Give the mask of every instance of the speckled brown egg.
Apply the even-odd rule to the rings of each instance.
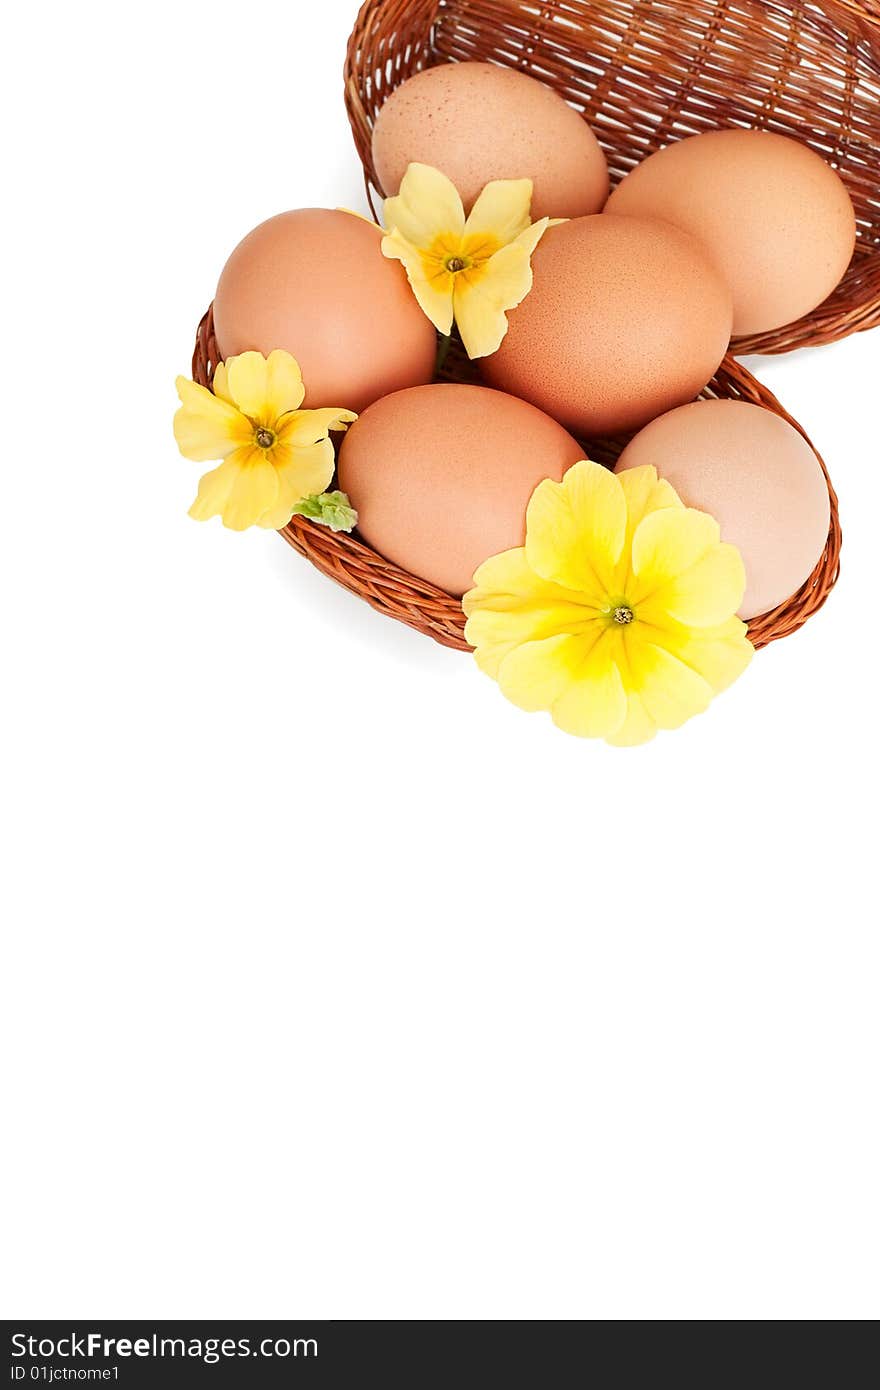
[[[732,288],[734,307],[733,334],[744,335],[766,331],[792,322],[821,304],[841,280],[853,254],[856,230],[855,215],[847,189],[835,171],[818,154],[800,142],[775,133],[741,130],[726,130],[701,134],[673,143],[642,162],[622,182],[607,202],[608,213],[662,218],[701,240]]]
[[[665,223],[603,214],[571,221],[547,232],[532,257],[534,287],[520,306],[509,314],[509,330],[497,353],[480,364],[489,383],[530,401],[580,435],[598,435],[635,429],[662,412],[695,397],[713,376],[728,346],[731,324],[731,293],[698,241]]]
[[[381,233],[370,223],[346,212],[318,209],[285,212],[257,226],[234,250],[221,274],[214,301],[214,321],[219,350],[224,358],[253,348],[266,354],[279,347],[288,350],[300,364],[306,389],[305,407],[336,406],[358,412],[385,394],[432,379],[436,355],[436,333],[411,293],[402,265],[381,255]]]
[[[746,568],[747,586],[740,614],[744,620],[768,612],[791,597],[811,574],[825,549],[830,524],[830,508],[827,484],[814,451],[799,432],[774,412],[745,402],[716,400],[695,402],[669,412],[647,426],[631,441],[618,462],[618,471],[651,463],[674,487],[685,504],[712,514],[719,522],[723,539],[739,547]]]
[[[338,468],[339,484],[358,511],[360,535],[379,553],[406,570],[457,596],[468,590],[477,567],[491,555],[525,543],[525,510],[535,486],[547,477],[558,481],[569,466],[583,457],[583,449],[561,426],[527,403],[486,388],[468,385],[436,384],[401,391],[376,403],[349,429],[341,449]]]
[[[609,184],[606,158],[588,125],[556,92],[520,71],[480,62],[444,63],[417,74],[393,91],[377,114],[372,146],[375,169],[386,196],[396,195],[409,163],[418,162],[437,167],[454,182],[468,211],[485,185],[492,180],[531,178],[534,185],[532,216],[574,217],[599,211],[607,197]]]

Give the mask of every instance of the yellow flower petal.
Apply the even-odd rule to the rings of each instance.
[[[527,564],[524,548],[516,548],[492,557],[480,566],[474,576],[475,587],[463,596],[462,607],[468,620],[465,629],[466,640],[476,648],[475,656],[480,669],[494,678],[504,657],[521,643],[558,634],[583,631],[592,618],[591,612],[575,601],[571,593],[539,578]]]
[[[266,358],[260,352],[249,351],[226,360],[226,388],[240,410],[256,423],[271,428],[282,414],[300,407],[305,394],[300,369],[295,359],[285,351],[275,350]]]
[[[739,551],[730,544],[719,544],[711,549],[698,561],[652,593],[651,597],[638,605],[639,618],[663,627],[671,617],[675,622],[698,628],[716,626],[735,614],[742,601],[746,583],[745,568]]]
[[[268,374],[267,360],[261,352],[247,351],[239,355],[228,358],[225,363],[225,389],[239,410],[253,421],[265,424],[270,423],[260,416],[265,416]]]
[[[225,363],[221,362],[216,365],[211,384],[214,395],[226,401],[234,406],[235,404],[229,391]]]
[[[717,627],[694,629],[676,625],[665,625],[663,629],[644,629],[652,641],[665,649],[704,678],[712,687],[716,694],[727,688],[748,666],[754,654],[754,649],[748,639],[746,625],[735,617]]]
[[[474,204],[465,224],[465,233],[471,235],[486,235],[505,245],[513,241],[530,226],[530,210],[534,183],[529,179],[497,180],[486,185]]]
[[[221,513],[224,526],[239,532],[257,523],[260,519],[276,502],[279,490],[279,483],[275,468],[266,458],[262,450],[254,449],[244,464],[239,469]]]
[[[424,260],[420,250],[396,232],[384,237],[381,246],[383,254],[387,259],[397,259],[403,263],[409,282],[417,301],[425,314],[441,334],[450,335],[453,325],[453,276],[447,272],[429,279],[426,273]]]
[[[530,257],[541,240],[544,234],[553,224],[550,219],[545,217],[522,231],[515,239],[514,244],[525,250]]]
[[[267,357],[267,392],[265,406],[269,423],[274,423],[282,416],[300,407],[306,395],[300,366],[295,358],[285,350],[275,349]]]
[[[411,163],[401,183],[399,194],[386,200],[384,206],[384,220],[389,233],[399,232],[402,238],[416,247],[425,250],[440,236],[449,234],[462,235],[465,225],[465,216],[462,201],[453,183],[437,169],[418,163]]]
[[[513,244],[503,248],[490,257],[471,280],[466,273],[456,277],[454,285],[454,314],[466,352],[471,360],[492,355],[499,347],[508,330],[507,311],[516,307],[526,296],[531,288],[533,279],[528,254],[523,247]]]
[[[631,635],[624,638],[628,671],[627,680],[628,688],[639,697],[646,711],[660,729],[674,729],[707,708],[713,696],[713,688],[704,677],[666,650],[640,636],[634,623]]]
[[[614,734],[606,736],[608,743],[620,747],[629,747],[639,745],[649,741],[655,737],[657,732],[657,725],[648,713],[640,697],[632,692],[627,692],[627,713],[624,722]]]
[[[632,548],[632,582],[627,591],[642,620],[662,627],[669,620],[699,627],[715,626],[733,616],[742,601],[746,580],[742,559],[735,547],[720,542],[720,527],[712,516],[689,508],[667,508],[652,512],[642,520],[635,531]]]
[[[474,588],[463,596],[462,606],[467,616],[482,598],[509,598],[512,602],[531,594],[538,578],[527,564],[524,547],[515,547],[487,558],[474,573]]]
[[[453,288],[455,318],[470,360],[491,355],[497,351],[508,330],[507,313],[517,307],[532,289],[533,278],[530,261],[531,254],[549,224],[548,218],[536,224],[527,224],[518,232],[510,222],[495,232],[490,226],[473,233],[469,221],[468,234],[463,244],[463,254],[474,259],[474,267],[455,276]],[[525,181],[502,181],[488,185],[481,198],[491,190],[529,183]],[[514,238],[497,250],[492,249],[498,242],[507,240],[510,230],[516,231]],[[485,238],[485,246],[480,245],[481,238]],[[503,206],[498,213],[504,215]]]
[[[277,458],[276,464],[280,478],[285,486],[289,484],[297,489],[296,501],[307,496],[320,495],[330,486],[335,469],[335,454],[332,441],[326,438],[307,446],[300,446],[290,449],[289,456],[285,445],[273,451],[273,459]]]
[[[342,432],[358,418],[353,412],[337,408],[325,408],[316,410],[294,411],[278,424],[276,432],[279,442],[299,448],[326,439],[331,430]]]
[[[608,594],[612,592],[615,572],[623,548],[626,530],[626,502],[620,480],[599,464],[584,460],[569,468],[560,484],[547,479],[537,487],[528,505],[526,552],[529,564],[543,578],[584,594],[598,609],[606,604]]]
[[[328,438],[309,446],[294,448],[288,445],[276,445],[271,452],[271,459],[275,466],[278,483],[278,491],[274,502],[258,519],[257,524],[266,529],[281,529],[289,522],[296,504],[304,498],[325,492],[331,483],[335,467],[335,457],[332,443]]]
[[[631,540],[635,530],[644,517],[655,511],[670,508],[683,509],[684,505],[672,485],[665,479],[659,477],[654,465],[643,465],[638,467],[624,470],[616,474],[623,490],[627,506],[628,539]]]
[[[632,545],[632,567],[634,586],[629,596],[635,603],[646,599],[695,564],[720,543],[720,531],[717,521],[706,513],[687,508],[667,508],[652,512],[642,520],[635,530]]]
[[[380,232],[384,230],[374,219],[365,214],[361,213],[356,210],[340,206],[335,210],[352,216],[367,223]]]
[[[199,483],[197,496],[189,510],[189,516],[195,520],[204,521],[222,513],[239,474],[240,465],[234,455],[218,467],[204,475]]]
[[[274,505],[256,519],[255,524],[261,528],[277,531],[283,530],[291,520],[296,504],[302,499],[280,489]]]
[[[616,586],[621,595],[626,593],[630,587],[631,571],[630,559],[633,539],[636,529],[644,517],[655,511],[671,507],[682,509],[684,505],[672,485],[666,480],[658,477],[656,468],[651,465],[645,465],[624,470],[617,474],[624,493],[627,507],[627,525],[625,542],[616,580]]]
[[[205,388],[181,376],[175,381],[181,405],[174,417],[174,435],[181,453],[193,461],[202,462],[225,458],[242,445],[250,442],[253,430],[246,418],[234,407]]]
[[[577,635],[562,634],[539,640],[528,641],[512,649],[501,661],[498,673],[498,683],[502,692],[511,702],[528,711],[549,710],[571,683],[577,679],[591,648],[601,636],[601,630],[596,626],[587,632]]]
[[[263,529],[282,530],[291,520],[295,506],[302,498],[293,496],[289,491],[282,491],[280,488],[275,504],[257,518],[256,525]]]
[[[554,723],[564,731],[579,737],[612,737],[622,726],[627,716],[628,702],[615,654],[620,648],[620,641],[615,635],[606,630],[598,641],[590,647],[576,674],[552,705],[551,712]]]

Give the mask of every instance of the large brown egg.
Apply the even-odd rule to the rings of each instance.
[[[731,324],[731,299],[729,290],[698,241],[664,223],[601,215],[574,220],[547,232],[532,257],[534,287],[520,306],[509,314],[509,330],[497,353],[480,364],[489,383],[529,400],[580,434],[596,435],[636,429],[654,416],[697,395],[712,377],[728,346]]]
[[[432,379],[436,354],[436,332],[417,304],[400,263],[386,259],[381,253],[381,233],[369,222],[346,212],[307,208],[281,214],[257,226],[234,250],[220,276],[214,302],[214,325],[222,358],[254,349],[267,354],[278,347],[289,351],[300,364],[306,389],[305,407],[337,406],[358,412],[385,394]]]
[[[531,178],[534,184],[532,216],[574,217],[599,211],[607,197],[609,182],[605,157],[589,126],[556,92],[520,71],[480,62],[445,63],[416,74],[391,93],[380,110],[374,128],[372,151],[378,178],[386,196],[396,195],[409,163],[420,162],[440,169],[456,186],[468,212],[485,184],[493,180]]]
[[[674,487],[685,504],[712,514],[719,522],[723,539],[739,547],[746,568],[747,586],[740,614],[744,620],[768,612],[791,597],[811,575],[825,548],[829,530],[830,508],[827,484],[815,453],[800,433],[775,413],[745,402],[712,399],[679,407],[651,423],[633,439],[621,455],[616,471],[651,463]]]
[[[476,568],[491,555],[525,543],[525,511],[534,488],[545,478],[559,480],[569,466],[583,457],[583,450],[564,429],[532,406],[498,392],[470,385],[436,384],[403,391],[379,401],[367,410],[346,434],[339,457],[339,484],[358,511],[358,531],[375,550],[401,567],[457,596],[469,588]]]
[[[738,129],[699,134],[669,145],[639,164],[622,182],[607,202],[608,213],[661,218],[701,239],[732,288],[734,307],[733,334],[742,335],[766,331],[789,323],[816,308],[840,282],[852,256],[856,231],[855,215],[848,191],[835,171],[807,145],[774,133]]]

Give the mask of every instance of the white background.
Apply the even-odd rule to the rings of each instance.
[[[772,646],[705,716],[635,752],[578,742],[508,705],[469,660],[378,616],[262,531],[238,536],[186,518],[200,468],[179,458],[171,434],[175,373],[188,370],[194,329],[228,251],[254,223],[291,205],[363,205],[359,169],[343,109],[340,71],[355,0],[310,4],[18,5],[7,17],[0,96],[4,109],[3,548],[7,674],[4,696],[6,851],[4,1315],[9,1316],[835,1319],[877,1316],[878,1195],[877,682],[878,333],[753,366],[813,434],[841,493],[845,572],[828,606],[796,637]]]

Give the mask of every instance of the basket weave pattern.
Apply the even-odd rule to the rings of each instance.
[[[772,353],[831,341],[880,323],[880,0],[786,0],[479,0],[366,0],[350,37],[345,72],[346,104],[371,203],[383,195],[372,160],[371,139],[375,116],[389,93],[420,68],[451,60],[486,60],[521,69],[538,77],[583,113],[607,154],[613,186],[640,160],[672,140],[711,129],[738,127],[767,129],[805,141],[840,172],[856,208],[858,240],[849,270],[833,295],[809,315],[783,328],[734,340],[734,351]]]
[[[327,527],[295,516],[280,533],[293,548],[329,577],[382,613],[412,627],[450,648],[471,650],[464,637],[464,617],[459,600],[384,559],[354,535],[333,532]],[[836,497],[823,463],[831,504],[831,523],[826,550],[808,581],[784,605],[749,622],[749,638],[757,648],[796,631],[824,603],[838,576],[841,538]],[[703,396],[747,401],[771,409],[804,433],[772,394],[731,356],[727,356]],[[199,325],[192,364],[193,379],[209,388],[219,357],[210,308]],[[452,349],[440,379],[469,382],[478,381],[477,372],[460,349]],[[591,442],[584,455],[610,466],[628,440],[622,439]]]

